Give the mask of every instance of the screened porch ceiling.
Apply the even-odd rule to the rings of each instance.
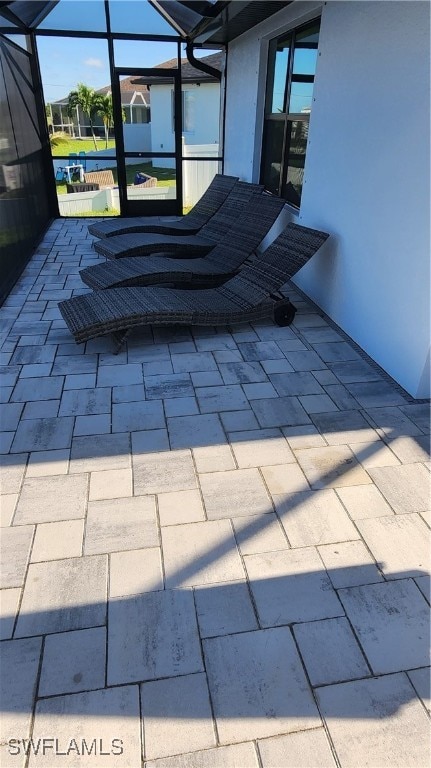
[[[200,44],[226,44],[257,24],[288,5],[287,0],[238,0],[227,2],[220,0],[197,0],[193,1],[171,0],[147,0],[149,4],[162,16],[172,29],[172,34],[178,34],[185,39]],[[46,2],[35,0],[0,0],[0,30],[7,32],[14,31],[23,33],[39,28],[56,7],[67,0],[53,0]],[[149,30],[143,29],[135,32],[145,34]],[[85,13],[85,3],[81,2],[80,4]],[[53,29],[57,28],[53,22]]]

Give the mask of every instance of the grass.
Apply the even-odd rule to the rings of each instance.
[[[95,151],[93,139],[70,139],[60,144],[56,147],[51,147],[52,155],[53,157],[64,156],[72,152],[78,153],[80,151],[91,152]],[[101,139],[96,139],[97,145],[97,150],[105,150],[105,138]],[[115,149],[115,140],[108,140],[108,149]]]
[[[103,217],[120,216],[120,211],[116,209],[110,209],[106,208],[106,209],[98,211],[94,211],[92,210],[73,214],[72,218],[79,217],[95,217],[99,216]]]
[[[127,184],[133,185],[135,174],[139,171],[143,172],[158,179],[158,186],[175,186],[175,169],[154,167],[149,163],[140,163],[135,165],[127,165],[126,170]],[[66,183],[61,182],[56,182],[58,196],[59,195],[67,193]],[[112,170],[115,184],[118,184],[118,175],[117,168],[115,167],[110,170]]]

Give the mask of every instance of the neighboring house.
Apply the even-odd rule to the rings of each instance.
[[[124,136],[127,151],[175,152],[174,137],[174,111],[173,84],[162,78],[152,77],[150,83],[134,75],[120,80],[121,101],[126,118]],[[183,134],[185,145],[213,145],[217,155],[220,129],[220,84],[216,78],[192,66],[187,59],[181,59],[182,88]],[[72,130],[77,137],[91,136],[87,118],[78,108],[72,121],[67,115],[67,96],[51,105],[55,130]],[[205,63],[220,71],[222,65],[222,53],[216,53],[200,59]],[[96,135],[104,136],[103,120],[99,116],[94,121]],[[173,69],[176,65],[177,59],[172,59],[156,66],[162,69]],[[152,123],[149,130],[141,130],[127,126],[145,125]],[[111,86],[105,86],[96,92],[103,94],[111,93]],[[159,164],[169,168],[171,163],[168,158]]]
[[[150,113],[150,92],[147,86],[142,84],[137,77],[128,77],[121,80],[121,98],[126,124],[148,124],[151,118]],[[88,118],[78,107],[71,118],[67,113],[68,98],[67,96],[51,104],[53,125],[55,131],[67,131],[80,138],[92,136],[88,122]],[[102,118],[98,115],[94,121],[96,135],[104,138],[104,127]],[[111,86],[106,86],[96,91],[102,95],[111,94]]]
[[[220,126],[220,82],[204,72],[193,67],[186,59],[181,59],[182,90],[182,132],[184,143],[189,146],[213,145],[215,155],[218,155]],[[151,116],[151,151],[174,151],[174,116],[173,85],[167,84],[161,79],[152,81],[150,88],[152,109]],[[201,58],[201,61],[221,71],[222,66],[222,54],[217,53]],[[170,60],[158,66],[166,69],[173,68],[176,64],[176,60]],[[169,158],[159,162],[164,167],[170,167]]]
[[[429,4],[425,2],[315,2],[287,2],[285,8],[239,35],[230,37],[226,90],[224,171],[250,181],[261,181],[288,200],[283,219],[328,231],[333,236],[317,256],[301,272],[294,282],[415,398],[430,397],[430,359],[429,168]],[[385,398],[385,385],[371,384],[373,372],[357,361],[343,361],[343,349],[340,345],[339,372],[357,399],[349,399],[352,408],[397,405],[395,396]],[[311,344],[334,339],[333,331],[313,331],[306,335]],[[203,45],[216,42],[216,33],[199,39]],[[288,48],[296,51],[293,67],[288,64]],[[334,397],[349,396],[346,390],[334,388]],[[312,368],[311,351],[309,364],[305,357],[299,366]],[[223,27],[217,38],[230,31]]]

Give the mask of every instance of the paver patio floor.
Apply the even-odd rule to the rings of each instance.
[[[59,314],[57,302],[84,290],[78,270],[98,261],[84,220],[55,221],[2,309],[2,473],[1,534],[2,767],[65,766],[151,768],[404,768],[429,766],[429,539],[430,511],[429,404],[412,400],[291,285],[285,289],[299,310],[292,326],[280,329],[271,322],[223,328],[147,328],[134,333],[118,356],[113,355],[108,337],[76,346]],[[26,750],[22,740],[33,736],[33,746]]]

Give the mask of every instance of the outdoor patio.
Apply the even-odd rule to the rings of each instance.
[[[2,308],[2,477],[1,530],[2,732],[2,768],[45,766],[181,768],[383,768],[424,768],[429,765],[429,529],[430,521],[429,402],[412,400],[292,286],[285,291],[299,310],[292,326],[283,329],[268,323],[221,328],[152,328],[133,333],[121,354],[113,356],[109,337],[76,346],[61,317],[56,302],[84,291],[78,270],[101,260],[93,249],[86,218],[55,221]],[[22,740],[31,736],[38,745],[25,758]]]

